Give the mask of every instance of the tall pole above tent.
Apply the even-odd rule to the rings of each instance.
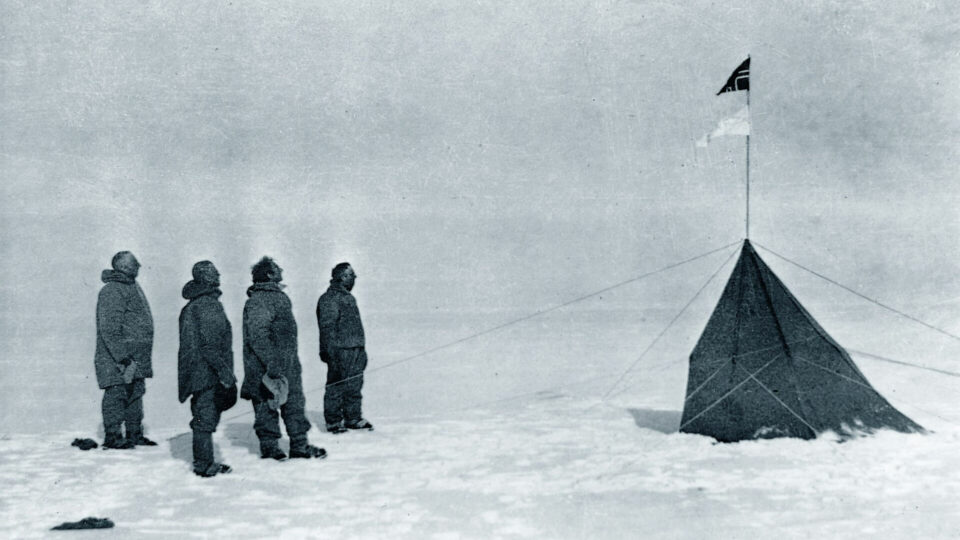
[[[749,240],[750,222],[750,135],[749,132],[746,136],[746,227],[745,238]],[[747,115],[748,119],[750,119],[749,109],[750,101],[750,92],[748,88],[746,91]]]
[[[733,116],[720,122],[717,128],[697,142],[697,146],[705,146],[712,137],[723,135],[746,135],[746,191],[745,204],[746,208],[745,217],[745,238],[749,240],[749,228],[750,206],[749,202],[750,190],[750,158],[749,145],[751,128],[749,107],[750,103],[749,91],[750,87],[750,55],[732,72],[724,85],[716,94],[720,95],[727,92],[746,91],[746,107],[742,108]]]

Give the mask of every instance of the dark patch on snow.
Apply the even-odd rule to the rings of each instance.
[[[193,436],[192,432],[185,432],[177,435],[168,439],[171,456],[175,459],[180,460],[192,465],[193,463]],[[223,458],[219,450],[219,446],[214,443],[214,461],[221,462]]]
[[[76,522],[65,522],[52,528],[51,530],[68,530],[91,529],[98,529],[113,528],[114,524],[110,519],[105,518],[88,517]]]
[[[259,441],[253,429],[253,424],[252,419],[248,422],[242,422],[228,424],[223,427],[226,438],[230,441],[231,446],[234,446],[246,448],[251,454],[260,455]]]
[[[86,438],[82,439],[76,437],[71,444],[71,446],[75,446],[84,451],[96,448],[98,447],[98,443],[91,439]]]
[[[169,439],[168,438],[171,456],[176,459],[192,464],[193,460],[192,437],[192,432],[179,434]]]

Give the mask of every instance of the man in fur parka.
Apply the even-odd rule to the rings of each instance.
[[[200,477],[209,477],[232,471],[228,465],[214,462],[212,435],[216,430],[222,412],[236,403],[236,382],[232,344],[232,329],[219,298],[221,294],[219,272],[211,261],[200,261],[192,267],[193,280],[183,286],[182,295],[188,302],[181,311],[179,319],[180,345],[178,359],[179,400],[183,404],[189,397],[193,417],[190,424],[193,434],[193,471]]]
[[[101,277],[104,284],[99,294],[96,309],[97,346],[94,360],[98,386],[103,389],[102,412],[105,437],[103,448],[108,449],[130,449],[137,445],[152,446],[157,444],[144,436],[142,427],[143,413],[142,397],[145,393],[145,379],[152,377],[152,350],[154,331],[152,315],[146,297],[136,281],[141,265],[130,251],[120,251],[111,260],[112,269],[104,270]]]
[[[329,289],[318,299],[316,311],[319,329],[320,357],[328,368],[324,400],[324,413],[327,431],[337,434],[352,430],[373,430],[373,425],[362,417],[362,398],[363,374],[367,364],[367,355],[365,351],[365,335],[356,300],[351,293],[357,277],[349,262],[338,263],[332,270]]]
[[[282,270],[270,257],[264,257],[252,267],[253,285],[247,289],[248,298],[243,311],[244,380],[241,390],[241,397],[252,401],[255,417],[254,429],[260,442],[261,458],[283,460],[287,457],[277,444],[280,437],[279,420],[281,414],[290,440],[290,458],[326,458],[326,450],[308,444],[307,433],[311,426],[305,414],[305,400],[302,384],[302,370],[298,355],[297,327],[290,300],[282,289]],[[268,389],[267,383],[274,388],[286,387],[285,400]]]

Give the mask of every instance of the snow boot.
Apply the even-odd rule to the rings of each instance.
[[[200,476],[206,477],[215,475],[217,472],[214,461],[212,433],[200,431],[193,431],[192,449],[193,451],[193,467],[194,473]]]
[[[362,418],[354,422],[348,422],[344,425],[346,429],[351,430],[359,430],[374,431],[374,426],[367,420]]]
[[[208,467],[202,471],[194,469],[194,472],[197,476],[205,478],[216,476],[218,474],[226,474],[231,472],[232,468],[226,464],[218,463],[213,463]]]
[[[339,422],[335,423],[326,425],[326,429],[328,432],[336,435],[337,434],[345,433],[348,430],[344,427],[343,422]]]
[[[287,456],[279,447],[276,439],[269,439],[267,440],[261,440],[260,447],[261,459],[273,459],[279,461],[283,461],[287,459]]]
[[[231,472],[232,468],[225,464],[214,462],[214,455],[212,437],[212,432],[193,431],[193,437],[194,473],[198,476],[206,478],[214,476],[218,474],[225,474]]]
[[[118,432],[109,432],[105,434],[105,439],[102,448],[105,449],[133,449],[135,445],[130,441],[126,439]]]
[[[133,444],[137,446],[157,446],[157,443],[145,437],[142,433],[142,429],[139,428],[127,429],[127,440]]]
[[[290,438],[291,439],[290,458],[314,458],[321,459],[325,458],[327,454],[324,449],[309,444],[305,435]]]

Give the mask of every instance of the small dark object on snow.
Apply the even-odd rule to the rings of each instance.
[[[91,439],[85,438],[84,439],[76,438],[70,445],[85,451],[96,448],[98,447],[98,443]]]
[[[89,529],[98,529],[113,528],[114,524],[110,519],[106,518],[88,517],[76,522],[65,522],[60,525],[54,527],[50,530],[66,530]]]

